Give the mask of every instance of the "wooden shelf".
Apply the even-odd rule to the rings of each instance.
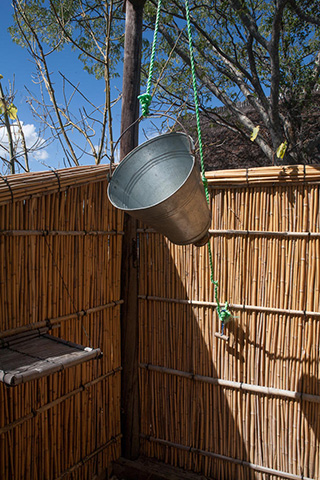
[[[48,328],[44,328],[22,334],[2,338],[0,341],[0,381],[10,386],[13,386],[51,374],[98,357],[102,354],[99,348],[95,349],[76,344],[48,334]]]

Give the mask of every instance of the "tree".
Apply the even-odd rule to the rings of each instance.
[[[303,120],[313,102],[315,93],[319,87],[320,57],[320,4],[316,1],[275,0],[271,1],[249,0],[190,1],[191,20],[197,79],[202,112],[215,123],[240,134],[249,140],[255,134],[255,141],[270,163],[278,156],[291,163],[308,162],[315,148],[320,145],[320,135],[314,137]],[[160,30],[163,40],[157,54],[157,76],[167,60],[169,51],[174,49],[174,55],[169,70],[161,80],[157,98],[162,105],[175,103],[175,110],[185,111],[192,108],[191,75],[189,71],[189,59],[184,2],[164,0]],[[243,100],[250,104],[255,115],[253,119],[240,108]],[[218,99],[225,108],[223,114],[213,107],[213,98]],[[149,1],[148,12],[149,23],[154,22],[154,6]]]
[[[254,139],[268,163],[282,161],[287,163],[310,162],[313,152],[320,146],[320,135],[314,135],[314,126],[305,120],[313,104],[319,84],[320,60],[320,6],[318,0],[204,0],[200,2],[190,0],[191,23],[198,89],[201,112],[212,124],[221,126],[240,135],[249,142]],[[86,141],[91,155],[97,164],[105,158],[113,158],[114,148],[111,107],[114,101],[110,94],[110,85],[117,72],[117,67],[123,56],[124,15],[123,1],[105,0],[14,0],[16,26],[11,30],[14,40],[28,48],[35,62],[42,88],[41,101],[35,95],[32,102],[36,112],[62,145],[69,164],[79,164],[79,158],[85,149],[74,140],[72,132],[77,131],[79,136]],[[160,25],[160,39],[156,54],[154,82],[158,87],[154,95],[153,110],[168,110],[176,117],[194,112],[186,26],[185,3],[180,0],[163,0]],[[81,92],[79,85],[73,85],[63,76],[63,92],[58,96],[49,67],[50,56],[63,48],[70,48],[77,52],[85,70],[104,81],[105,98],[102,107],[92,104],[87,92]],[[150,31],[154,29],[156,0],[149,0],[144,7],[144,47],[142,70],[145,79],[148,70]],[[71,108],[71,102],[76,94],[83,103],[77,114]],[[252,107],[250,112],[242,110],[243,101]],[[225,109],[216,109],[217,100]]]
[[[94,0],[51,0],[47,1],[31,0],[13,0],[15,25],[10,29],[13,39],[22,46],[27,48],[35,64],[37,82],[41,91],[35,94],[29,91],[29,98],[34,114],[46,126],[53,138],[59,142],[64,153],[67,165],[79,165],[79,161],[84,154],[90,155],[97,165],[105,158],[114,159],[114,147],[111,106],[119,99],[111,100],[110,87],[111,79],[117,75],[116,66],[121,56],[124,30],[123,23],[122,1],[107,0],[98,2]],[[101,92],[104,97],[102,105],[97,105],[91,102],[89,92],[83,92],[78,84],[72,83],[63,73],[59,73],[62,84],[60,92],[55,85],[54,75],[50,69],[50,57],[64,48],[68,48],[77,53],[84,69],[98,79],[102,79],[104,84],[101,88]]]

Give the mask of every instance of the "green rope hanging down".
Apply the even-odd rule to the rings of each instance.
[[[205,191],[207,202],[210,208],[210,199],[207,180],[205,176],[205,172],[202,140],[201,131],[199,107],[197,89],[197,85],[192,40],[190,14],[188,0],[185,0],[186,16],[188,32],[189,48],[190,64],[191,68],[194,98],[196,118],[199,147],[200,162],[202,179]],[[217,303],[217,313],[221,323],[221,330],[223,336],[224,326],[233,316],[228,309],[228,303],[226,302],[224,308],[221,308],[218,298],[218,282],[214,280],[213,273],[213,262],[210,241],[208,241],[208,250],[210,269],[210,276],[211,282],[214,286],[216,303]]]
[[[190,62],[194,95],[195,108],[197,128],[201,169],[201,174],[206,196],[207,202],[210,208],[210,199],[207,180],[205,174],[203,148],[201,133],[200,119],[198,98],[197,91],[197,85],[194,59],[192,41],[190,15],[188,0],[185,0],[186,15],[188,34],[189,46]],[[146,92],[138,96],[142,110],[142,115],[146,117],[149,113],[149,107],[151,103],[152,97],[150,93],[154,63],[160,14],[161,6],[161,0],[158,0],[158,3],[156,19],[149,70]],[[226,302],[224,308],[221,308],[218,298],[218,282],[213,279],[213,264],[211,246],[209,241],[208,243],[208,250],[210,269],[210,276],[211,282],[214,286],[216,303],[217,303],[217,311],[222,327],[222,335],[223,333],[224,326],[233,316],[228,309],[228,303]]]
[[[199,108],[197,89],[197,85],[195,69],[195,64],[194,60],[192,39],[191,30],[190,14],[188,0],[185,0],[186,16],[188,33],[190,62],[192,78],[194,97],[195,108],[197,129],[199,145],[199,149],[201,169],[202,179],[204,185],[207,202],[210,207],[210,200],[208,188],[208,183],[205,174],[202,139],[201,130]]]
[[[157,11],[154,33],[150,63],[149,70],[146,92],[138,96],[142,110],[142,115],[146,117],[149,113],[149,107],[152,101],[152,97],[150,93],[153,71],[155,56],[155,52],[157,40],[157,36],[159,27],[159,21],[161,6],[161,0],[158,0],[158,4]]]

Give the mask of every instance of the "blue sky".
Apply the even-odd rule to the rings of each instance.
[[[39,134],[41,127],[33,115],[27,102],[27,93],[25,87],[37,94],[38,88],[33,81],[35,69],[27,50],[17,45],[12,40],[8,28],[13,22],[13,8],[9,0],[2,0],[1,5],[0,29],[1,63],[0,75],[3,75],[2,83],[4,90],[14,79],[14,90],[16,91],[15,104],[18,109],[18,115],[23,124],[30,139],[35,138]],[[96,79],[83,70],[81,62],[78,61],[77,56],[70,48],[49,57],[49,66],[54,78],[56,92],[62,91],[62,79],[58,72],[60,71],[75,84],[80,83],[79,88],[86,92],[94,104],[102,104],[104,83]],[[57,142],[53,142],[42,151],[37,154],[35,158],[30,157],[30,170],[39,171],[49,168],[64,168],[63,154]],[[120,112],[120,101],[113,111],[116,140],[119,134]],[[121,77],[113,87],[113,98],[117,97],[121,89]],[[81,164],[92,163],[92,159],[85,156],[81,159]],[[74,104],[75,111],[79,107]],[[73,103],[77,101],[75,96]]]

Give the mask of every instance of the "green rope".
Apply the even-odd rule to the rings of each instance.
[[[201,171],[201,175],[204,187],[207,203],[210,208],[210,199],[207,179],[206,179],[205,174],[203,150],[200,121],[199,106],[197,90],[197,85],[192,41],[190,15],[188,0],[185,0],[186,16],[189,42],[190,62],[192,77],[196,118],[199,148]],[[152,99],[150,92],[152,79],[158,30],[161,6],[161,0],[158,0],[158,4],[156,18],[150,63],[146,92],[138,96],[142,110],[142,115],[146,117],[149,113],[149,109]],[[214,280],[213,273],[213,262],[210,242],[208,242],[208,250],[210,269],[210,275],[211,283],[214,285],[215,297],[217,305],[217,311],[222,327],[222,335],[223,333],[224,325],[232,316],[231,312],[228,309],[228,302],[225,303],[225,307],[221,309],[218,297],[218,282]]]
[[[204,160],[202,139],[201,132],[200,118],[198,97],[197,90],[197,84],[194,58],[192,41],[191,28],[190,14],[188,0],[185,0],[186,16],[188,33],[189,47],[190,62],[192,78],[194,97],[196,120],[199,145],[199,150],[201,170],[201,174],[208,206],[210,207],[210,199],[207,178],[206,180],[205,173]],[[228,308],[228,302],[225,303],[225,307],[221,309],[218,297],[218,282],[214,280],[213,273],[213,262],[210,241],[208,241],[208,250],[210,269],[210,275],[211,283],[214,285],[215,297],[217,305],[217,313],[222,325],[222,335],[223,333],[224,325],[231,319],[232,315]]]
[[[198,137],[199,145],[199,149],[201,169],[202,179],[204,185],[206,197],[209,207],[210,205],[210,200],[207,180],[205,176],[204,160],[203,153],[203,146],[202,141],[200,121],[199,106],[197,90],[197,83],[196,78],[194,57],[193,50],[191,30],[190,14],[188,0],[185,0],[186,16],[188,33],[189,45],[190,64],[191,68],[192,78],[194,97],[195,108],[197,128]]]
[[[215,298],[217,305],[217,313],[222,325],[222,335],[223,333],[224,325],[233,318],[234,318],[232,314],[228,309],[228,302],[225,302],[225,306],[221,309],[220,303],[218,297],[218,283],[217,281],[213,281],[215,294]]]
[[[149,113],[149,107],[152,101],[152,97],[150,93],[153,71],[155,56],[155,52],[157,40],[157,36],[159,27],[159,22],[161,6],[161,0],[158,0],[158,4],[156,18],[154,33],[151,56],[150,61],[148,79],[146,92],[138,96],[142,110],[142,115],[146,117]]]

